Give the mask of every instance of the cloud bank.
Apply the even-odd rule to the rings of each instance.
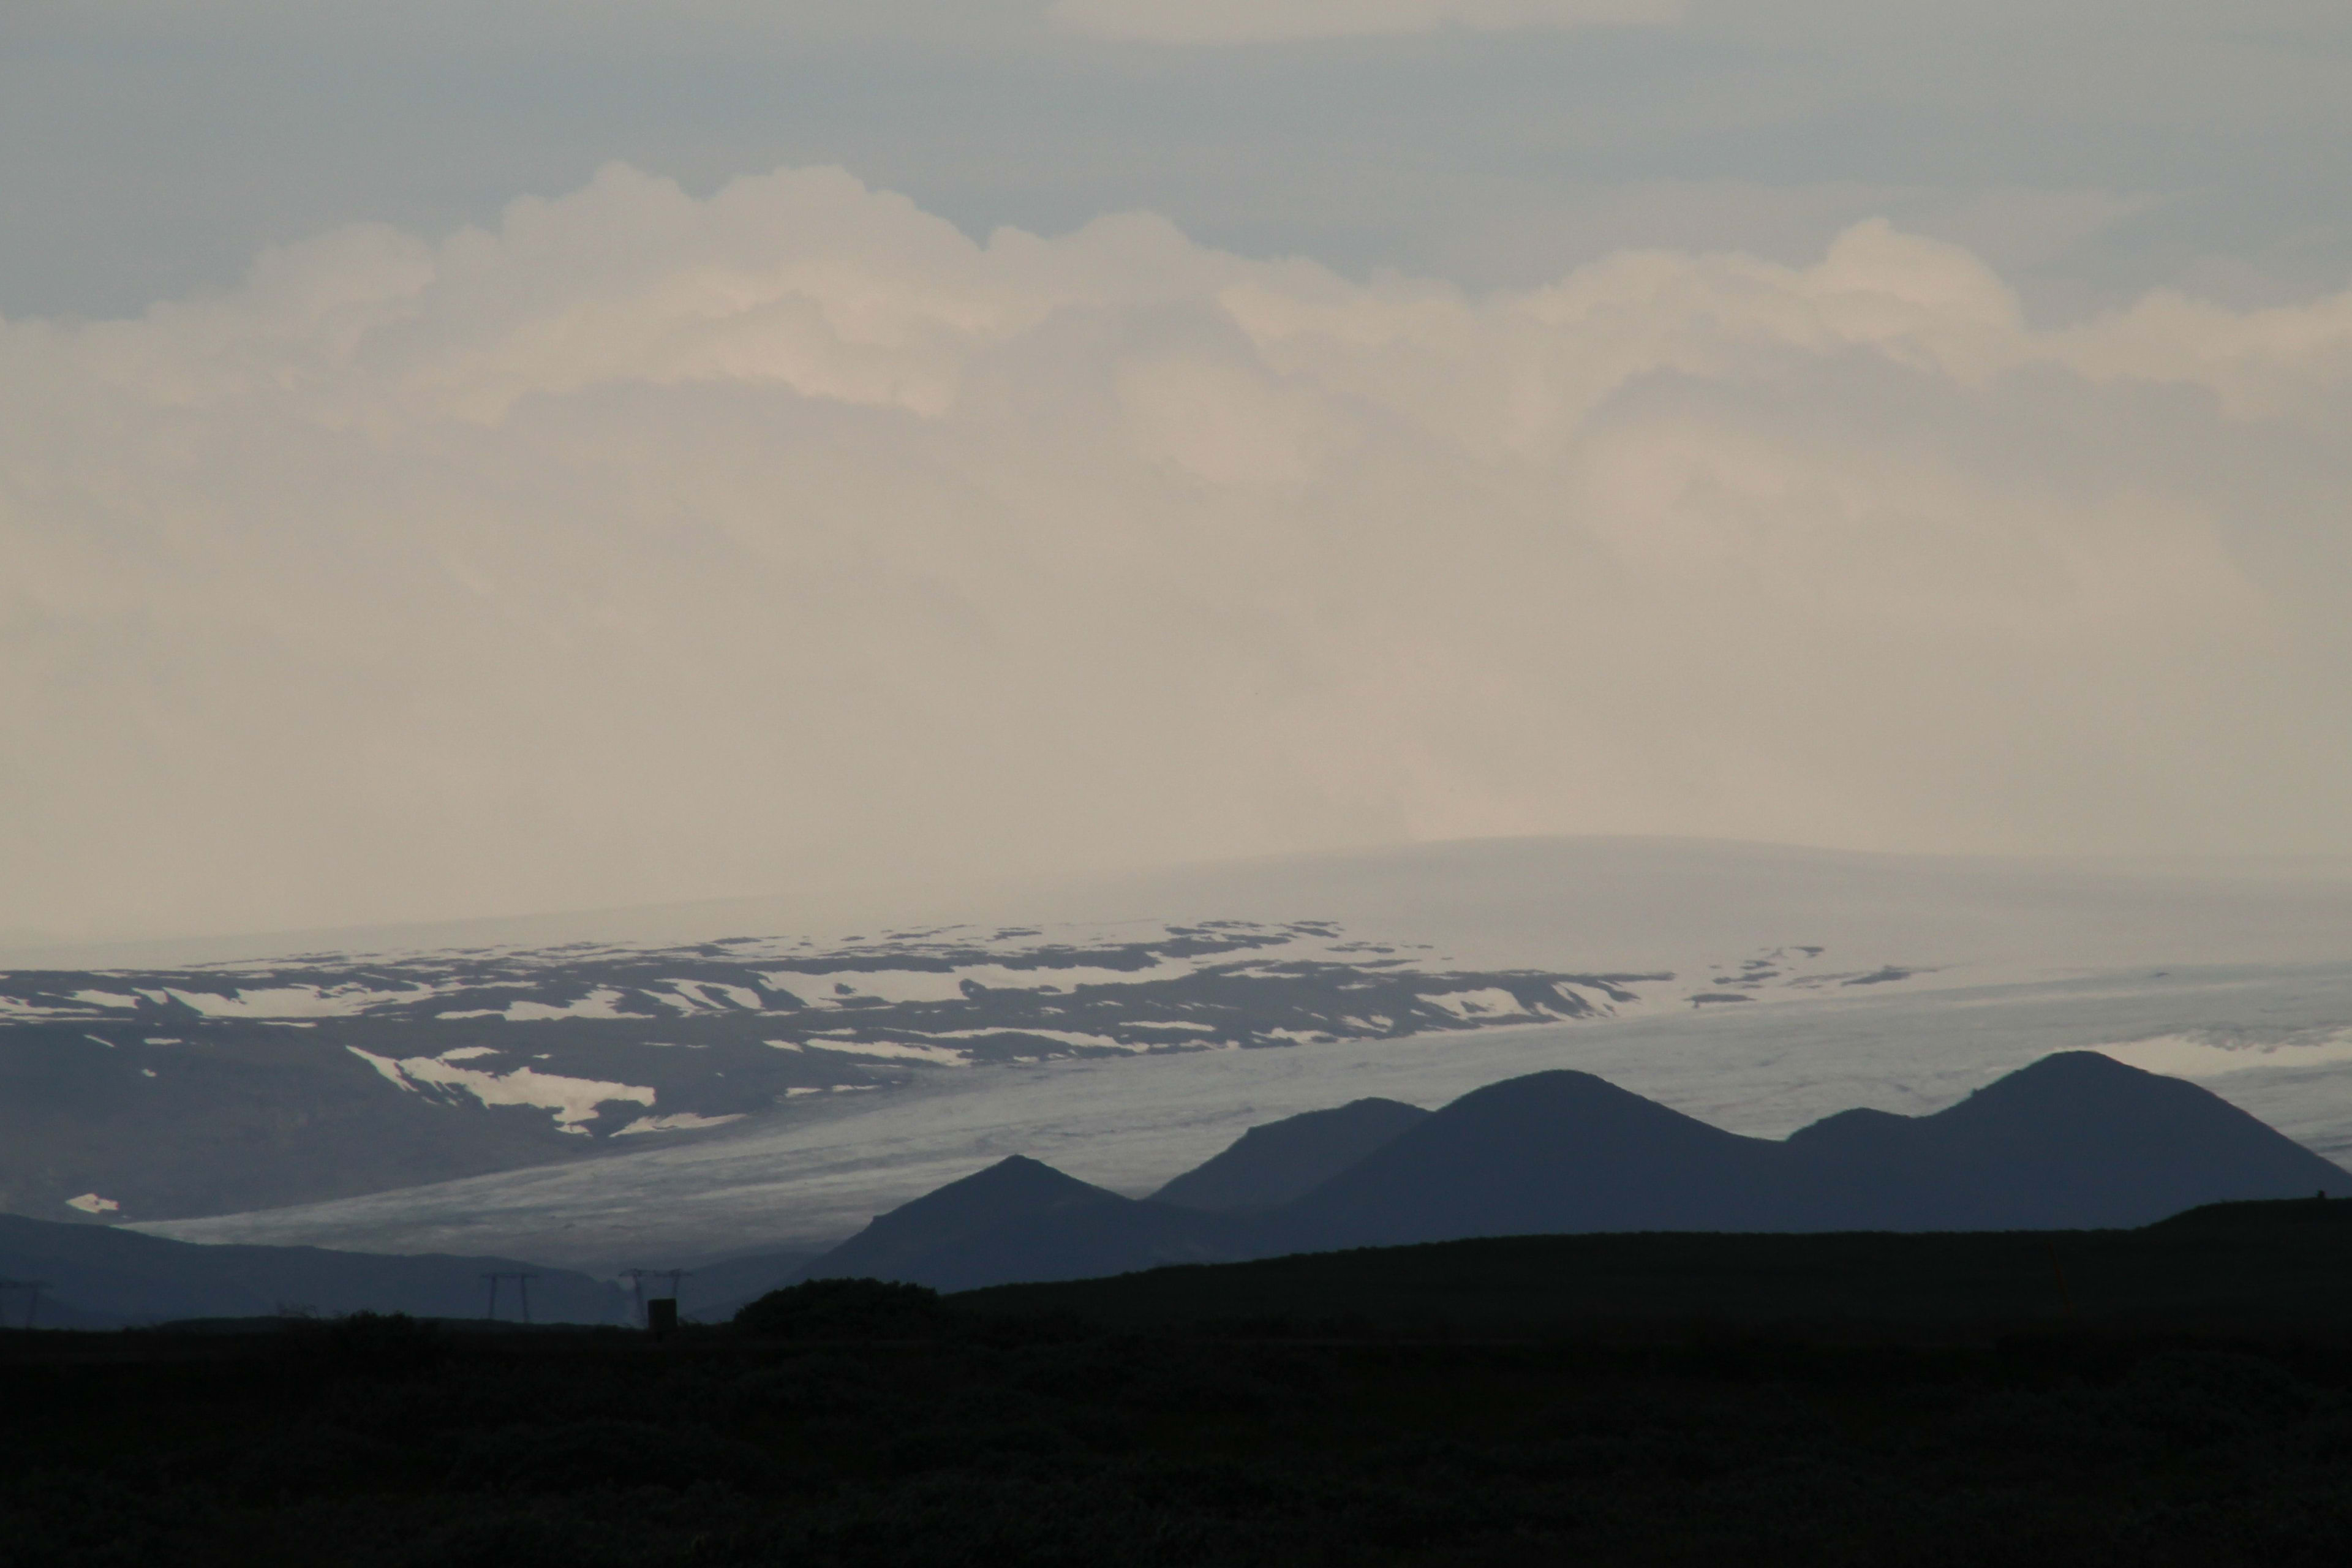
[[[1669,23],[1682,18],[1683,0],[1055,0],[1050,15],[1063,26],[1093,35],[1168,44],[1225,45],[1298,39],[1422,33],[1450,26],[1484,31]]]
[[[1964,250],[1864,223],[1802,268],[1729,255],[1625,253],[1528,291],[1491,294],[1218,253],[1147,215],[977,242],[905,200],[824,168],[739,181],[707,200],[618,166],[579,191],[437,242],[362,226],[262,257],[243,287],[101,322],[0,324],[0,928],[220,930],[571,907],[755,891],[814,879],[1051,871],[1410,838],[1555,831],[1679,832],[1930,850],[2352,849],[2346,616],[2352,296],[2242,313],[2166,294],[2057,331],[2027,325],[2002,280]]]

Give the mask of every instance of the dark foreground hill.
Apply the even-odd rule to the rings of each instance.
[[[1830,1329],[1934,1337],[2031,1325],[2211,1331],[2352,1329],[2352,1201],[2303,1199],[2210,1205],[2137,1230],[1769,1234],[1669,1232],[1496,1237],[1310,1254],[1202,1267],[1167,1267],[1110,1278],[997,1286],[949,1298],[968,1310],[1019,1316],[1060,1314],[1131,1329],[1287,1325],[1294,1331],[1551,1334],[1598,1330],[1654,1335],[1690,1325]]]
[[[625,1314],[616,1288],[583,1275],[498,1258],[370,1255],[310,1247],[194,1245],[102,1226],[58,1224],[0,1215],[0,1279],[43,1282],[39,1321],[62,1326],[92,1327],[184,1319],[266,1317],[291,1311],[332,1315],[358,1311],[403,1312],[423,1317],[479,1317],[489,1304],[487,1275],[528,1273],[530,1311],[539,1322],[616,1323]],[[500,1317],[520,1317],[521,1284],[510,1278],[501,1281]],[[12,1289],[4,1309],[8,1323],[20,1324],[32,1303],[29,1290]]]
[[[899,1279],[971,1237],[993,1235],[1004,1226],[1029,1222],[1045,1223],[1125,1203],[1118,1194],[1076,1180],[1041,1163],[1020,1156],[1013,1156],[880,1215],[864,1230],[815,1260],[828,1275]]]
[[[265,1335],[0,1333],[0,1384],[29,1430],[0,1473],[0,1565],[387,1568],[955,1568],[1000,1563],[1056,1568],[1537,1568],[1565,1563],[1679,1568],[2337,1567],[2352,1542],[2352,1329],[2293,1321],[2314,1293],[2332,1309],[2347,1299],[2351,1203],[2199,1213],[2123,1238],[2146,1250],[2141,1293],[2105,1269],[2115,1235],[1611,1236],[1476,1240],[938,1297],[915,1287],[800,1286],[809,1310],[765,1313],[766,1333],[692,1328],[661,1342],[616,1329],[463,1335],[385,1318],[299,1325]],[[1805,1322],[1756,1321],[1758,1296],[1801,1303],[1853,1309]],[[1651,1314],[1598,1325],[1577,1313],[1609,1291]],[[1353,1320],[1234,1321],[1281,1302]],[[2201,1323],[2148,1307],[2211,1287]],[[2063,1263],[2075,1305],[2035,1263]],[[1892,1321],[1888,1301],[1940,1320]]]
[[[1734,1135],[1580,1071],[1544,1072],[1486,1086],[1375,1140],[1362,1156],[1288,1201],[1213,1212],[1155,1199],[1129,1201],[1063,1177],[1068,1201],[1043,1205],[1018,1197],[1059,1174],[1030,1161],[1012,1162],[905,1206],[806,1268],[807,1277],[871,1275],[956,1289],[1003,1282],[1078,1279],[1156,1267],[1479,1237],[1598,1232],[1776,1232],[2021,1230],[2138,1226],[2200,1204],[2304,1194],[2352,1195],[2352,1176],[2199,1086],[2144,1072],[2093,1052],[2048,1057],[1930,1116],[1844,1111],[1778,1141]],[[1182,1192],[1248,1165],[1252,1135],[1168,1188]]]

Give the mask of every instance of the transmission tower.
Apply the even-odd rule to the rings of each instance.
[[[528,1290],[529,1282],[540,1277],[537,1273],[529,1271],[499,1271],[484,1273],[481,1277],[489,1286],[487,1319],[496,1321],[499,1282],[510,1279],[516,1282],[520,1307],[520,1321],[527,1325],[531,1321]]]
[[[656,1271],[635,1268],[621,1271],[621,1277],[630,1280],[633,1292],[635,1317],[640,1328],[647,1326],[644,1284],[645,1278]]]
[[[49,1287],[48,1281],[0,1279],[0,1292],[15,1289],[26,1292],[27,1297],[23,1325],[27,1330],[33,1329],[41,1292]]]

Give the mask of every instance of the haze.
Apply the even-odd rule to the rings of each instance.
[[[2352,16],[2338,5],[1706,4],[1639,0],[994,0],[970,5],[75,3],[31,3],[0,19],[0,921],[16,942],[463,917],[834,887],[1095,871],[1341,846],[1545,833],[1702,835],[1926,853],[2300,855],[2352,853],[2347,501],[2352,499]]]

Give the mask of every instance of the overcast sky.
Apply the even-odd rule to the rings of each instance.
[[[2352,7],[2327,2],[1534,0],[14,0],[0,35],[0,931],[78,938],[446,917],[749,893],[809,881],[992,876],[1498,832],[1675,832],[1933,851],[2352,852]]]

